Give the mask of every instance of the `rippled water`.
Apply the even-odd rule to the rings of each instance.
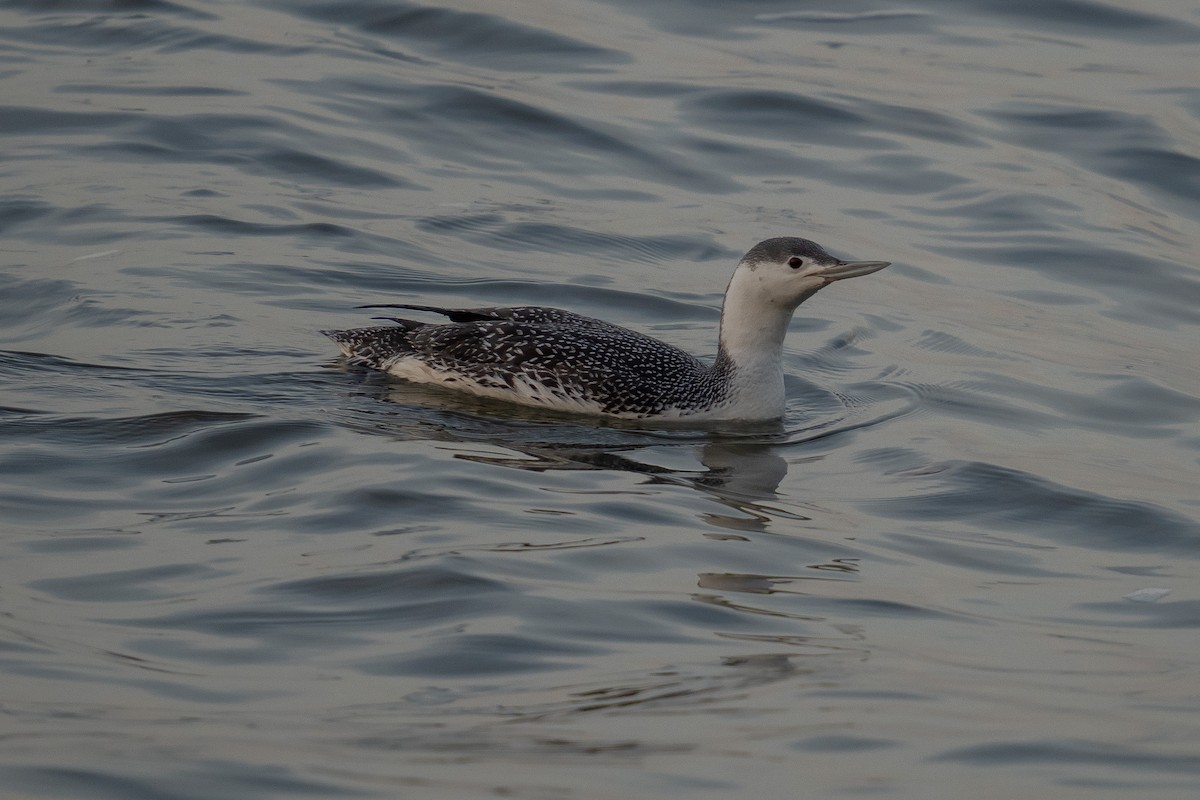
[[[1200,791],[1200,465],[1200,272],[1196,261],[1200,189],[1200,11],[1183,0],[910,2],[458,2],[442,7],[384,1],[20,0],[0,4],[0,248],[0,611],[0,781],[14,798],[509,797],[582,800],[619,797],[1192,798]],[[737,257],[759,238],[805,234],[844,257],[895,261],[887,272],[832,287],[800,309],[785,349],[790,409],[779,429],[657,430],[557,417],[442,394],[346,367],[317,329],[363,324],[360,302],[548,303],[607,318],[711,356],[722,288]]]

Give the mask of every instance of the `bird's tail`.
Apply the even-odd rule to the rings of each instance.
[[[409,334],[417,328],[422,327],[423,323],[399,319],[395,319],[398,325],[344,330],[323,330],[319,332],[333,340],[351,363],[376,369],[385,370],[388,363],[396,358],[412,351],[408,338]]]

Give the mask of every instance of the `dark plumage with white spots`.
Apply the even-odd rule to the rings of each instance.
[[[876,272],[889,262],[841,262],[809,240],[789,237],[765,240],[750,250],[737,266],[726,293],[717,359],[710,365],[673,346],[621,326],[560,309],[540,307],[449,309],[413,304],[379,304],[368,308],[397,308],[438,313],[451,320],[440,325],[391,316],[392,325],[323,333],[335,341],[350,361],[404,378],[538,407],[627,418],[664,418],[761,420],[779,417],[783,413],[782,342],[793,311],[802,301],[832,281]]]

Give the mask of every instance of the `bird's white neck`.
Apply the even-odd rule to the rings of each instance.
[[[726,293],[720,326],[720,352],[718,360],[724,362],[730,379],[729,394],[730,402],[736,409],[736,415],[748,418],[766,418],[783,415],[785,404],[782,358],[783,343],[795,306],[786,302],[782,303],[761,291],[753,271],[739,269],[734,275]]]

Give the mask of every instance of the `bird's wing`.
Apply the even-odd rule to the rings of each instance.
[[[509,320],[528,323],[540,323],[556,325],[569,325],[581,327],[596,327],[617,328],[611,323],[558,308],[538,306],[459,308],[448,308],[417,304],[370,304],[357,307],[362,308],[399,308],[440,314],[457,323]]]
[[[637,332],[585,317],[582,325],[517,320],[521,309],[513,309],[513,318],[424,325],[400,318],[397,326],[327,332],[353,362],[386,371],[403,358],[416,358],[440,373],[467,377],[483,386],[515,388],[518,381],[537,385],[561,397],[594,402],[606,412],[647,414],[683,402],[698,383],[711,378],[710,369],[692,355]],[[544,315],[549,309],[536,308],[533,313]]]

